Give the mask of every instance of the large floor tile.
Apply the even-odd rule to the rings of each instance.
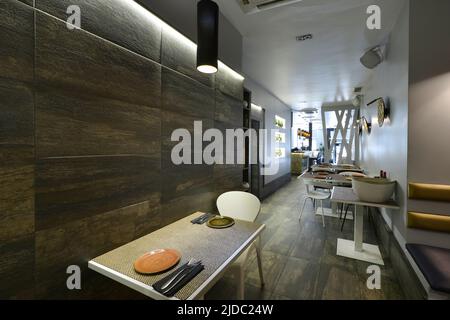
[[[263,262],[266,278],[267,289],[270,293],[269,299],[279,300],[318,299],[341,300],[348,299],[352,300],[367,299],[404,299],[404,294],[396,277],[390,259],[385,257],[385,266],[381,268],[381,276],[382,286],[381,290],[368,290],[366,283],[369,276],[367,272],[368,263],[342,257],[336,255],[338,238],[353,239],[353,222],[348,220],[342,232],[340,219],[325,217],[326,227],[323,227],[321,217],[314,214],[312,203],[308,202],[303,216],[300,223],[298,219],[299,211],[299,200],[305,192],[304,186],[296,179],[263,201],[259,222],[266,224],[266,228],[262,234]],[[247,269],[247,283],[257,288],[259,284],[259,278],[256,259],[252,259]],[[377,244],[377,239],[370,221],[365,215],[364,238],[366,242]],[[217,291],[214,293],[217,299],[223,298]],[[260,299],[266,299],[267,295],[261,295]]]

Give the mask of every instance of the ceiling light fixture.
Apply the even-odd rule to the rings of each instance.
[[[219,17],[219,8],[217,4],[210,0],[200,0],[197,5],[197,16],[198,36],[197,59],[197,70],[203,73],[211,74],[218,72],[218,39]]]

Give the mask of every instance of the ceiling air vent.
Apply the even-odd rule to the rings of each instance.
[[[311,34],[306,34],[304,35],[298,36],[297,35],[296,40],[301,42],[304,41],[313,39],[313,35]]]
[[[305,108],[299,111],[302,113],[308,115],[314,115],[318,113],[318,109],[316,108]]]
[[[262,11],[271,9],[279,7],[296,3],[301,1],[303,0],[237,0],[241,8],[245,14],[250,14],[257,13]]]

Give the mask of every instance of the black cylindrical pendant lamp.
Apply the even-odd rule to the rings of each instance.
[[[217,4],[210,0],[200,0],[197,5],[198,40],[197,53],[197,70],[203,73],[216,73],[218,69],[218,39],[219,17],[219,8]]]

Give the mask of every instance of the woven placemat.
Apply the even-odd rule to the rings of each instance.
[[[260,228],[261,224],[236,220],[235,226],[225,229],[213,229],[203,225],[192,224],[190,221],[202,213],[195,213],[170,225],[98,257],[92,260],[95,262],[147,285],[152,285],[169,274],[172,270],[156,275],[151,276],[138,274],[134,269],[133,264],[135,260],[148,251],[167,248],[176,249],[182,254],[180,265],[192,258],[201,260],[206,268],[174,296],[182,300],[188,299],[212,274]]]

